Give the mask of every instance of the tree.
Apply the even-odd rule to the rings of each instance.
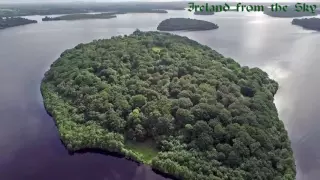
[[[131,159],[146,163],[151,163],[152,167],[181,179],[214,180],[241,180],[264,179],[269,180],[280,179],[293,180],[295,176],[295,166],[289,139],[283,124],[279,119],[277,111],[272,98],[278,89],[278,84],[269,78],[267,74],[257,68],[242,67],[231,58],[226,58],[212,49],[187,38],[165,33],[136,31],[131,35],[125,37],[119,36],[106,40],[97,40],[88,44],[81,44],[74,48],[64,52],[58,60],[54,62],[42,81],[41,90],[44,100],[45,107],[55,120],[62,140],[68,149],[72,151],[84,148],[100,148],[108,151],[120,153]]]
[[[142,95],[136,95],[132,97],[131,102],[132,106],[135,108],[139,107],[139,108],[146,104],[147,100],[146,97],[145,97]]]

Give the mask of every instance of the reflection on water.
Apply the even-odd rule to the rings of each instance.
[[[70,157],[61,144],[53,121],[46,113],[43,108],[39,87],[43,75],[53,61],[66,49],[71,48],[80,43],[84,43],[101,38],[109,38],[115,35],[130,34],[137,28],[144,30],[156,30],[158,23],[169,17],[186,17],[207,20],[217,23],[221,28],[212,31],[192,32],[175,32],[175,34],[183,35],[209,46],[221,53],[235,59],[243,65],[257,66],[268,72],[272,78],[276,79],[281,84],[275,100],[280,116],[287,128],[291,139],[298,170],[297,180],[318,180],[320,176],[320,168],[319,155],[320,146],[317,142],[320,137],[319,120],[320,96],[318,92],[320,81],[318,68],[320,64],[317,59],[320,55],[316,48],[320,41],[320,34],[291,25],[291,19],[280,19],[267,17],[261,13],[241,13],[237,12],[217,13],[213,16],[196,16],[187,11],[169,11],[169,14],[129,14],[119,15],[117,19],[99,20],[63,21],[45,22],[7,29],[0,31],[0,129],[0,179],[10,180],[23,179],[57,179],[130,180],[165,179],[152,172],[148,167],[140,166],[122,159],[96,154],[78,154]],[[31,16],[32,19],[41,20],[42,16]]]

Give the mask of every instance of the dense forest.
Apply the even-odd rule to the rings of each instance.
[[[123,154],[128,158],[149,164],[155,169],[170,174],[179,179],[196,180],[294,180],[296,175],[293,155],[287,133],[274,105],[274,96],[278,89],[278,84],[259,68],[242,67],[231,58],[227,58],[208,47],[187,38],[167,33],[155,32],[143,32],[136,30],[133,34],[113,37],[105,40],[96,40],[88,44],[81,44],[62,53],[59,59],[54,62],[42,81],[41,90],[46,108],[56,121],[62,141],[71,152],[85,148],[96,148]]]
[[[214,11],[195,11],[194,14],[197,15],[214,15]]]
[[[47,17],[42,18],[42,21],[51,21],[68,20],[73,20],[90,19],[105,19],[116,18],[116,16],[112,14],[115,14],[113,13],[101,13],[99,14],[75,14],[65,15],[57,17],[51,17],[45,16]]]
[[[184,30],[193,31],[206,30],[210,30],[219,28],[218,25],[215,24],[207,21],[194,19],[186,18],[171,18],[164,20],[158,25],[157,30],[164,31],[177,31]]]
[[[313,30],[320,31],[320,19],[318,18],[304,18],[302,19],[293,19],[292,23],[293,25],[297,25],[303,27],[303,28]]]
[[[27,18],[16,17],[12,18],[14,17],[1,18],[0,16],[0,29],[4,29],[6,28],[18,26],[23,25],[35,23],[37,23],[37,21],[33,20],[25,19]]]

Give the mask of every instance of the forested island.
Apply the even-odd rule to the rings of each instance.
[[[173,7],[172,8],[168,8],[165,10],[185,10],[185,8],[183,7],[175,7],[177,8]]]
[[[169,13],[165,10],[155,9],[124,9],[122,10],[118,10],[117,9],[116,14],[120,14],[135,13]]]
[[[318,13],[313,14],[313,13],[307,11],[303,12],[297,12],[294,7],[295,6],[289,6],[287,11],[271,11],[271,9],[270,8],[266,8],[264,12],[264,14],[265,14],[272,17],[287,18],[297,17],[310,16],[316,16],[317,14]]]
[[[37,21],[19,17],[13,17],[1,18],[0,16],[0,29],[4,29],[6,28],[18,26],[23,25],[35,23],[37,23]]]
[[[196,11],[195,10],[194,15],[214,15],[215,13],[224,12],[238,12],[237,9],[231,9],[227,11],[214,11],[216,12],[212,11]]]
[[[118,14],[137,13],[168,13],[167,11],[163,10],[154,10],[146,9],[144,10],[121,10],[113,12],[102,13],[94,14],[70,14],[56,17],[52,17],[44,16],[46,17],[42,18],[42,21],[51,21],[68,20],[72,20],[91,19],[107,19],[116,18],[117,13]]]
[[[212,11],[196,11],[195,10],[194,15],[214,15],[214,12]]]
[[[278,88],[278,83],[269,78],[267,73],[257,68],[242,67],[231,58],[227,58],[210,48],[188,38],[161,32],[143,32],[136,30],[133,34],[113,37],[111,39],[97,40],[87,44],[81,44],[62,53],[59,59],[52,64],[41,83],[41,90],[47,112],[52,115],[59,130],[61,139],[70,152],[86,148],[101,149],[106,151],[119,153],[130,159],[151,165],[155,169],[183,180],[256,180],[260,179],[271,180],[294,180],[296,174],[294,161],[289,139],[283,123],[279,120],[277,110],[273,101]]]
[[[238,9],[230,9],[227,11],[216,11],[219,12],[242,12],[240,8],[240,11],[236,10]]]
[[[207,21],[194,19],[186,18],[171,18],[164,20],[158,25],[157,30],[164,31],[175,31],[186,30],[191,31],[210,30],[219,28],[219,26],[213,23]]]
[[[116,18],[116,14],[115,16],[114,13],[102,13],[98,14],[73,14],[67,15],[56,17],[50,17],[46,16],[45,18],[42,18],[42,21],[51,21],[68,20],[73,20],[90,19],[107,19]]]
[[[302,19],[293,19],[292,23],[293,25],[297,25],[303,27],[303,28],[313,30],[320,31],[320,19],[318,18],[304,18]]]

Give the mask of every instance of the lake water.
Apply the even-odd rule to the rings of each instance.
[[[219,30],[196,32],[174,32],[180,35],[186,36],[211,47],[224,55],[232,58],[244,65],[261,67],[280,83],[280,88],[276,96],[276,104],[281,118],[284,122],[289,133],[296,161],[298,174],[297,180],[317,180],[320,175],[320,146],[319,142],[320,134],[320,95],[318,91],[320,84],[319,74],[320,34],[290,25],[291,19],[270,18],[260,13],[240,13],[236,12],[218,13],[213,16],[195,16],[187,11],[169,11],[169,14],[133,14],[119,15],[118,18],[105,20],[85,20],[68,22],[64,21],[46,22],[11,28],[0,31],[0,172],[0,179],[7,180],[55,180],[60,179],[89,180],[161,180],[165,179],[145,166],[138,166],[134,163],[123,159],[91,153],[83,154],[69,155],[61,143],[53,121],[44,110],[40,93],[40,83],[44,73],[65,49],[71,48],[80,43],[90,42],[95,39],[106,38],[117,35],[130,34],[137,28],[144,31],[149,30],[156,30],[157,25],[163,20],[170,17],[194,17],[214,22],[220,26]],[[32,16],[31,19],[41,20],[42,16]]]

